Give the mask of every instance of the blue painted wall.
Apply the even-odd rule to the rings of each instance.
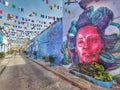
[[[43,55],[49,56],[50,55],[54,55],[56,59],[55,62],[59,64],[59,61],[62,59],[63,55],[61,52],[61,46],[63,39],[62,41],[63,33],[63,28],[62,21],[59,21],[57,22],[51,26],[51,27],[47,29],[38,36],[32,41],[30,42],[34,42],[30,45],[29,49],[29,51],[30,49],[29,54],[31,54],[31,51],[33,51],[33,47],[37,52],[37,58],[42,58]],[[32,48],[32,50],[31,50],[30,48]]]

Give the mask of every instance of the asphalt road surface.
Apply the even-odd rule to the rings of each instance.
[[[56,76],[50,72],[46,70],[37,64],[27,59],[23,58],[22,57],[18,55],[19,56],[14,56],[9,62],[6,68],[0,76],[0,90],[80,90],[80,89],[70,84],[69,82],[65,81],[62,79]]]

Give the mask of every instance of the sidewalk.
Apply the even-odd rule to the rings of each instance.
[[[38,64],[47,70],[58,76],[63,79],[69,82],[79,88],[81,89],[79,90],[119,90],[115,88],[111,88],[109,89],[103,88],[86,80],[80,77],[78,77],[70,73],[69,72],[65,67],[56,65],[57,66],[51,67],[50,68],[49,63],[45,63],[45,62],[39,60],[35,60],[31,58],[29,58],[29,59]]]
[[[6,67],[6,65],[7,65],[9,61],[12,56],[10,55],[6,56],[4,59],[0,59],[0,74],[3,72]]]

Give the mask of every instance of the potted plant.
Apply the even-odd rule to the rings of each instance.
[[[5,52],[0,52],[0,58],[5,58]]]
[[[54,66],[55,64],[55,57],[52,55],[50,55],[49,58],[50,66]]]
[[[37,51],[33,51],[34,59],[37,59]]]
[[[77,76],[80,76],[88,80],[89,81],[90,81],[100,86],[105,88],[109,88],[113,86],[113,78],[112,77],[106,69],[105,71],[105,69],[101,64],[94,62],[90,63],[80,63],[77,68],[77,69],[70,70],[70,74],[71,73]]]
[[[24,50],[23,49],[23,54],[26,55],[28,55],[28,51]]]
[[[49,58],[47,56],[43,55],[42,58],[45,62],[49,62],[48,61]]]

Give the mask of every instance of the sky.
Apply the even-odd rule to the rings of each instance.
[[[1,17],[2,15],[2,19],[0,19],[0,26],[3,27],[4,25],[4,30],[2,31],[6,31],[8,36],[7,36],[14,45],[24,43],[26,39],[20,39],[20,37],[22,38],[26,38],[26,36],[30,38],[30,40],[38,34],[43,30],[45,29],[53,23],[53,22],[59,20],[56,18],[61,18],[63,14],[62,11],[62,2],[63,0],[6,0],[7,3],[8,1],[8,5],[4,5],[3,3],[0,3],[0,10],[3,12],[0,15]],[[10,16],[12,17],[9,21],[8,16]],[[33,30],[37,32],[35,32],[33,34]],[[10,27],[8,31],[7,28],[9,27]],[[21,22],[25,22],[24,24]],[[46,2],[48,1],[48,3]]]

